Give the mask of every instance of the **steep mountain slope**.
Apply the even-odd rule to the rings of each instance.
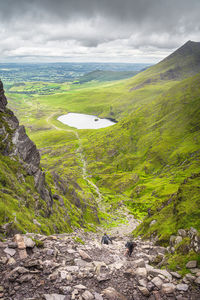
[[[192,226],[200,229],[200,199],[198,187],[200,167],[199,162],[200,154],[200,74],[190,77],[195,71],[189,61],[180,71],[177,77],[181,74],[188,78],[179,82],[175,81],[173,86],[159,95],[155,95],[144,104],[145,100],[134,110],[125,118],[116,125],[110,128],[106,132],[90,133],[85,135],[84,148],[87,154],[90,170],[100,188],[108,196],[104,199],[115,206],[113,202],[114,194],[118,193],[118,199],[127,204],[135,215],[145,215],[149,210],[149,217],[145,222],[145,228],[142,223],[137,230],[137,233],[142,233],[149,237],[152,233],[157,233],[161,242],[165,243],[170,235],[182,227],[188,228]],[[162,62],[143,73],[155,74],[158,78],[166,69],[161,69]],[[157,220],[153,226],[148,227],[153,219]],[[178,53],[188,48],[188,42]],[[182,65],[177,58],[176,65]],[[149,83],[149,87],[153,88],[154,83]],[[139,74],[132,81],[138,80]],[[143,86],[137,88],[142,92]],[[161,72],[156,74],[156,69]]]
[[[81,197],[77,194],[73,188],[67,189],[66,187],[62,189],[63,182],[60,178],[58,174],[54,173],[54,179],[50,178],[52,188],[54,193],[53,197],[50,189],[45,180],[45,173],[41,170],[40,163],[40,155],[35,145],[26,134],[24,126],[19,126],[18,120],[15,116],[12,111],[7,108],[7,100],[4,94],[2,82],[0,82],[0,175],[0,228],[2,233],[10,234],[16,231],[35,231],[47,233],[59,231],[66,231],[71,230],[71,226],[78,226],[85,223],[84,216],[86,214],[88,219],[92,219],[94,222],[98,220],[96,209],[94,206],[94,199],[91,199],[91,202],[86,204]],[[79,208],[77,211],[77,205]]]

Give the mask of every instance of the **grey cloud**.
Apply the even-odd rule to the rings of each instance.
[[[18,52],[22,56],[26,52],[29,57],[31,49],[38,49],[38,56],[43,55],[49,56],[52,47],[59,58],[60,54],[60,47],[69,47],[72,43],[71,57],[77,49],[81,48],[80,53],[87,55],[88,51],[94,55],[100,53],[105,49],[105,55],[109,55],[112,51],[112,46],[116,54],[127,56],[132,48],[133,51],[139,49],[145,56],[148,52],[159,56],[158,51],[160,51],[160,55],[166,51],[171,51],[189,39],[193,39],[200,40],[200,26],[199,22],[200,0],[91,0],[0,0],[0,31],[1,41],[8,38],[6,45],[0,45],[0,55],[7,53],[11,56]],[[67,51],[67,54],[63,54],[67,59],[70,55]],[[13,37],[15,42],[11,42]]]

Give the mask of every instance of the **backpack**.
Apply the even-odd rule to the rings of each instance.
[[[103,238],[103,243],[108,245],[109,243],[108,239],[105,235]]]

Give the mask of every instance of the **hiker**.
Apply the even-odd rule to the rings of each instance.
[[[107,244],[107,246],[110,242],[112,245],[112,241],[109,236],[105,233],[104,234],[104,235],[101,240],[101,244]]]
[[[138,245],[134,242],[129,241],[129,242],[126,243],[125,246],[127,248],[125,252],[125,256],[129,256],[130,257],[132,255],[133,249]]]

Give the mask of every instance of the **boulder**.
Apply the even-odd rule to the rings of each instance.
[[[163,285],[163,281],[158,277],[154,277],[156,278],[153,278],[151,282],[159,289],[161,289],[162,285]]]
[[[183,229],[179,229],[178,231],[178,235],[182,237],[186,237],[187,235],[186,231]]]
[[[87,290],[82,294],[82,298],[85,300],[93,300],[94,298],[93,294],[89,291]]]
[[[197,266],[197,261],[193,260],[195,261],[190,261],[186,264],[186,268],[190,269],[198,267]]]
[[[123,295],[118,292],[113,288],[111,287],[109,287],[105,289],[102,292],[102,293],[107,299],[112,300],[127,300],[127,298]]]
[[[173,277],[177,279],[180,279],[181,277],[181,275],[179,273],[175,272],[170,272]]]
[[[143,295],[145,296],[149,296],[150,294],[147,288],[143,286],[138,286],[138,288]]]
[[[178,284],[176,287],[177,290],[180,291],[187,291],[189,287],[187,284]]]
[[[194,282],[199,285],[200,285],[200,277],[197,277],[195,281]]]
[[[11,248],[5,248],[3,251],[7,254],[11,256],[14,256],[16,252],[17,251]]]
[[[136,260],[133,262],[133,263],[135,267],[139,267],[144,268],[145,266],[145,262],[143,258],[140,259]]]
[[[35,245],[35,243],[31,238],[24,236],[24,241],[26,248],[28,247],[29,248],[33,248]]]
[[[168,271],[164,270],[156,269],[151,266],[147,265],[146,264],[146,268],[149,275],[158,276],[159,274],[162,275],[170,281],[172,280],[172,276]]]
[[[175,240],[175,244],[177,245],[178,244],[182,241],[182,237],[181,236],[177,236]]]
[[[85,251],[81,250],[79,250],[79,253],[82,259],[86,261],[91,262],[92,260],[92,259]]]
[[[170,294],[174,293],[174,292],[176,288],[176,286],[174,284],[170,283],[164,283],[162,286],[162,292],[166,294]]]
[[[147,276],[147,272],[146,268],[137,268],[135,271],[135,273],[137,276],[146,277]]]

